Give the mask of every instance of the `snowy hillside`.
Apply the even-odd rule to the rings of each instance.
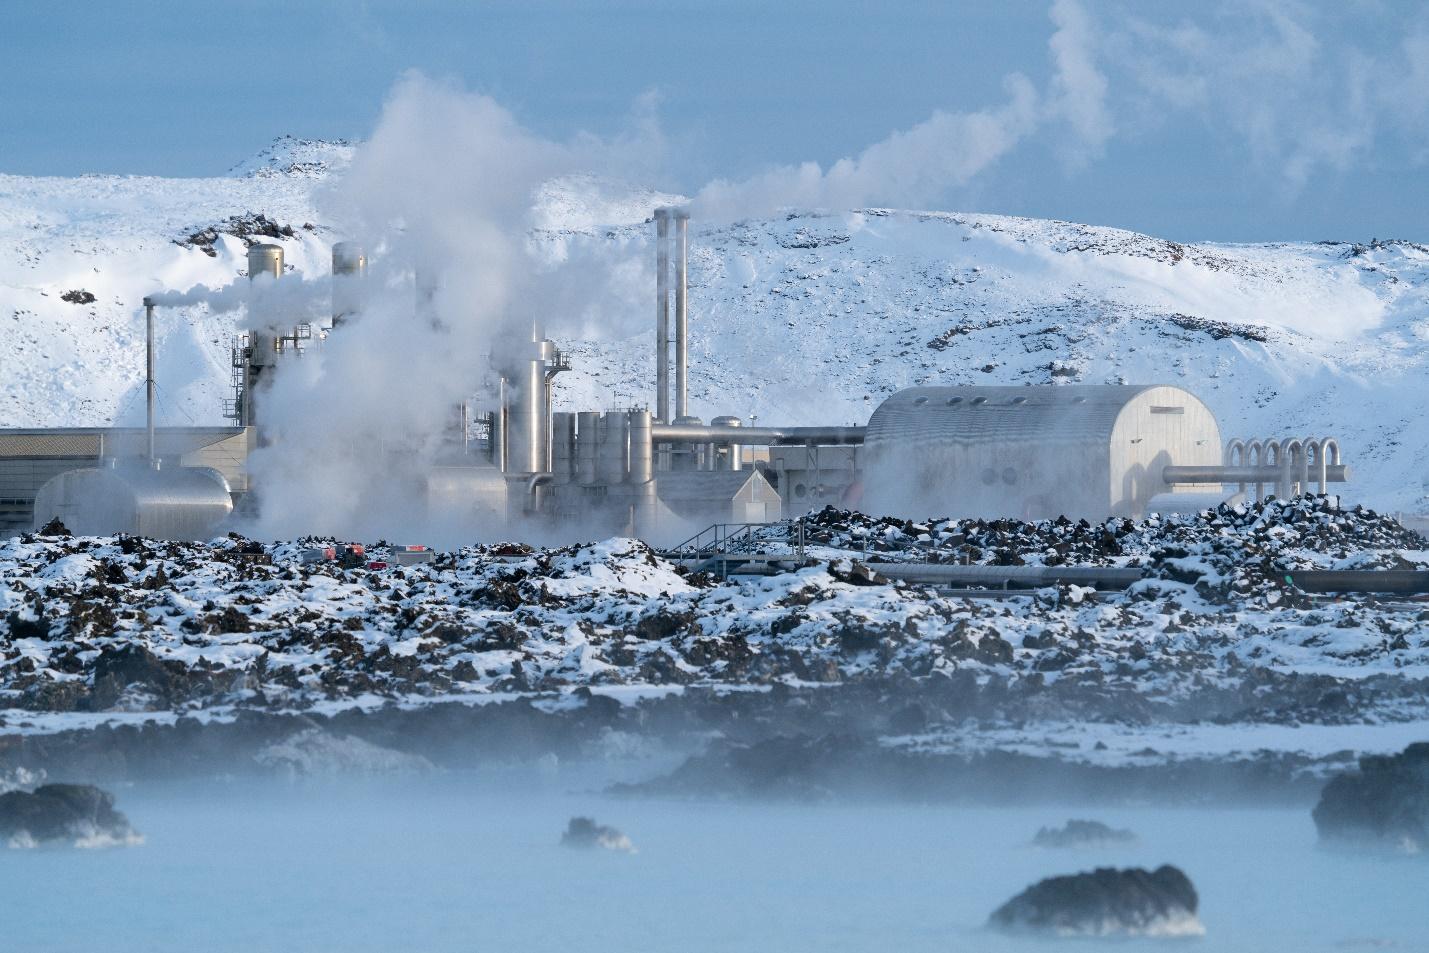
[[[1356,478],[1346,495],[1389,510],[1424,510],[1429,469],[1429,425],[1420,414],[1429,373],[1429,248],[1405,243],[1348,244],[1182,245],[1115,229],[998,216],[866,210],[844,215],[792,214],[782,219],[691,225],[692,405],[702,418],[727,412],[769,423],[862,423],[884,395],[913,383],[1170,382],[1197,392],[1217,413],[1225,435],[1334,435],[1340,438]],[[352,145],[284,139],[222,178],[177,180],[105,176],[67,178],[0,177],[0,426],[133,424],[140,419],[142,296],[155,290],[227,283],[244,269],[244,234],[282,242],[294,271],[322,276],[336,233],[319,220],[314,192],[351,159]],[[160,380],[163,424],[216,423],[229,388],[228,347],[236,319],[193,308],[166,317],[161,334]],[[538,237],[556,246],[615,242],[632,256],[650,258],[649,209],[676,197],[579,178],[550,184],[536,196]],[[652,294],[629,303],[630,317],[599,341],[564,341],[577,366],[558,380],[559,401],[573,408],[649,401]]]

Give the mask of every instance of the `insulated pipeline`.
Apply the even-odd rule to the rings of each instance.
[[[1279,465],[1262,466],[1166,466],[1162,472],[1163,481],[1168,484],[1273,483],[1283,476],[1283,467]],[[1330,465],[1325,467],[1326,478],[1331,482],[1348,482],[1351,476],[1350,469],[1347,465]]]
[[[864,441],[866,427],[747,427],[665,424],[655,423],[652,428],[653,440],[662,443],[712,443],[722,445],[771,445],[780,444],[861,445]]]

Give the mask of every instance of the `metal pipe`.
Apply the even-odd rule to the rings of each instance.
[[[778,444],[854,445],[863,444],[866,428],[861,426],[839,427],[742,427],[702,425],[658,424],[652,425],[652,437],[656,442],[733,444],[763,446]]]
[[[677,257],[675,334],[676,372],[676,386],[675,414],[677,419],[688,415],[688,336],[687,305],[688,283],[688,226],[689,214],[687,210],[682,209],[675,211]]]
[[[1306,592],[1361,592],[1415,594],[1429,592],[1429,571],[1411,570],[1304,570],[1286,572],[1285,577],[1287,582]]]
[[[145,297],[143,301],[146,318],[146,411],[147,457],[150,467],[156,466],[155,416],[156,383],[155,378],[155,304],[151,298]]]
[[[539,510],[539,501],[537,493],[539,487],[550,484],[553,479],[551,473],[533,473],[526,482],[527,500],[527,513],[533,513]]]
[[[656,290],[657,296],[656,319],[656,415],[660,423],[668,423],[670,419],[669,396],[670,383],[669,376],[669,209],[661,207],[654,211],[656,227]]]
[[[1198,484],[1249,483],[1279,482],[1285,475],[1285,468],[1283,464],[1254,466],[1166,466],[1162,471],[1162,479],[1167,484]],[[1326,465],[1326,478],[1331,482],[1348,482],[1351,478],[1351,470],[1347,465]]]
[[[1325,437],[1319,441],[1317,449],[1317,457],[1319,468],[1318,480],[1319,486],[1318,491],[1322,496],[1327,493],[1328,471],[1329,466],[1336,466],[1340,464],[1340,452],[1338,443],[1333,437]]]
[[[1120,567],[1081,566],[1004,566],[869,562],[865,568],[884,578],[927,584],[951,584],[1017,587],[1038,587],[1057,584],[1095,585],[1106,588],[1126,588],[1145,577],[1143,569]],[[1307,592],[1361,592],[1407,594],[1429,593],[1429,571],[1415,570],[1299,570],[1284,573],[1285,582]]]
[[[1124,589],[1143,578],[1143,570],[1136,568],[1092,566],[1007,566],[870,562],[865,566],[879,576],[913,583],[973,585],[1032,588],[1063,584],[1091,585],[1107,588]]]

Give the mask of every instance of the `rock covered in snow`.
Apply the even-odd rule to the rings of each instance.
[[[596,848],[621,852],[632,853],[636,851],[629,837],[615,828],[599,824],[594,819],[587,817],[574,817],[569,820],[567,830],[562,834],[561,845],[568,847],[582,849],[592,849]]]
[[[1041,827],[1033,839],[1033,844],[1038,847],[1057,848],[1100,847],[1135,844],[1139,838],[1131,830],[1115,829],[1099,821],[1072,819],[1059,828]]]
[[[990,924],[1002,930],[1064,936],[1144,936],[1171,937],[1201,935],[1205,931],[1197,916],[1198,896],[1189,878],[1175,866],[1163,865],[1155,870],[1102,868],[1087,872],[1044,879],[1002,905],[991,915]]]
[[[1429,741],[1409,745],[1401,754],[1360,757],[1358,770],[1336,776],[1327,783],[1312,816],[1323,840],[1388,847],[1410,853],[1429,851]]]
[[[174,712],[247,709],[304,712],[318,705],[380,699],[414,704],[472,695],[558,693],[611,686],[758,686],[959,677],[1037,688],[1081,685],[1087,698],[1154,694],[1194,701],[1211,689],[1227,692],[1225,705],[1198,718],[1267,707],[1266,684],[1296,676],[1293,718],[1346,723],[1361,716],[1372,674],[1406,685],[1429,674],[1429,612],[1413,604],[1357,596],[1316,601],[1285,585],[1284,569],[1417,565],[1429,559],[1419,538],[1370,511],[1337,511],[1321,499],[1204,512],[1197,517],[1087,524],[954,521],[924,525],[825,510],[807,527],[828,563],[769,578],[721,581],[686,573],[640,541],[620,538],[549,549],[485,544],[437,554],[428,563],[379,569],[302,560],[313,539],[266,545],[236,537],[207,543],[166,542],[132,537],[27,536],[0,542],[0,718],[23,720],[31,713]],[[1122,594],[1048,589],[1005,601],[967,599],[912,585],[871,585],[848,569],[870,531],[888,559],[1140,564],[1151,576]],[[890,731],[917,733],[929,720],[921,715]]]
[[[91,785],[51,783],[41,785],[32,791],[10,790],[0,795],[0,836],[10,847],[31,847],[46,843],[63,842],[79,847],[124,846],[141,842],[142,838],[134,831],[126,817],[115,809],[113,795]]]

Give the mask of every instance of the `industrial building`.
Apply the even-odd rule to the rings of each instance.
[[[1239,495],[1291,494],[1349,479],[1333,438],[1225,441],[1214,415],[1195,395],[1174,386],[913,387],[892,395],[874,410],[866,427],[746,426],[737,416],[716,416],[707,424],[689,413],[688,216],[683,210],[657,209],[654,407],[555,410],[551,383],[570,363],[534,325],[529,342],[499,360],[491,406],[461,406],[453,449],[411,489],[433,510],[466,516],[509,536],[542,522],[579,525],[584,533],[623,533],[668,542],[716,523],[763,523],[830,503],[878,514],[1100,518],[1174,509]],[[286,323],[282,314],[249,314],[250,331],[233,347],[234,395],[226,409],[232,428],[153,428],[152,300],[144,300],[150,329],[147,429],[0,430],[0,528],[20,532],[59,518],[77,532],[136,532],[174,538],[201,538],[219,529],[251,487],[244,461],[263,440],[268,383],[286,362],[319,342],[308,325]],[[346,241],[333,246],[332,334],[361,313],[367,258],[361,247]],[[250,281],[282,281],[283,248],[261,243],[249,249]]]

